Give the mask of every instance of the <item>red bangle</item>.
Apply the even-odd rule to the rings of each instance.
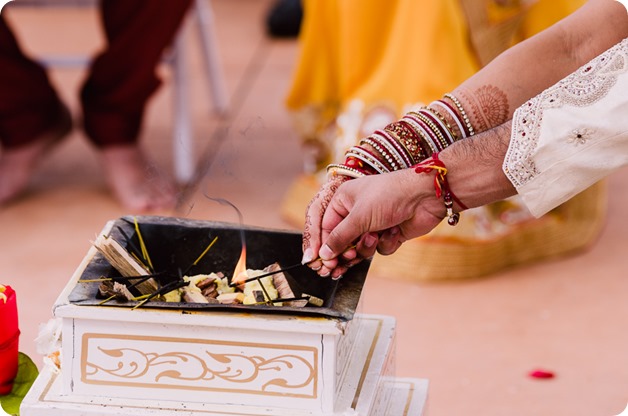
[[[361,173],[365,175],[372,175],[378,173],[374,169],[366,164],[360,160],[352,156],[348,156],[345,161],[344,166],[354,169]]]
[[[447,214],[449,225],[454,226],[459,222],[460,214],[453,211],[453,203],[456,202],[463,210],[467,208],[455,195],[451,190],[446,176],[448,171],[445,165],[438,157],[438,152],[433,154],[431,159],[428,159],[413,166],[416,173],[429,173],[432,171],[436,171],[436,175],[434,179],[434,185],[437,198],[443,197]]]

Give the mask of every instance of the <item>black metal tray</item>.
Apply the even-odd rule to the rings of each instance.
[[[177,279],[187,270],[189,275],[223,272],[227,277],[232,275],[242,251],[242,235],[246,244],[248,269],[261,269],[277,261],[282,268],[300,263],[302,255],[300,233],[292,231],[267,229],[227,223],[155,216],[123,217],[114,221],[110,236],[131,251],[138,252],[140,246],[134,223],[137,219],[142,237],[156,272],[164,273],[156,279],[163,285]],[[329,278],[322,278],[307,267],[299,267],[284,273],[297,297],[305,293],[324,299],[323,307],[309,306],[302,307],[257,305],[236,305],[151,301],[144,304],[141,308],[157,308],[173,310],[200,310],[309,315],[351,320],[356,310],[371,261],[366,260],[351,268],[342,279],[335,281]],[[68,300],[73,304],[95,306],[103,301],[97,297],[99,282],[79,282],[72,290]],[[80,280],[119,276],[117,272],[101,254],[97,253],[91,260],[82,274]],[[102,307],[135,307],[138,302],[121,302],[113,300],[103,303]],[[196,266],[190,267],[208,245],[217,236],[217,241]]]

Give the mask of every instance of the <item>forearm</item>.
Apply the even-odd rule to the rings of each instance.
[[[477,132],[484,131],[511,119],[516,108],[577,69],[584,64],[628,36],[628,14],[623,5],[614,0],[590,0],[583,7],[546,30],[514,46],[503,53],[452,92],[465,109],[472,124]]]

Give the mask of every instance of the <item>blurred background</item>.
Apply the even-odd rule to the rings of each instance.
[[[363,296],[363,312],[390,315],[398,318],[396,375],[430,379],[428,414],[434,416],[469,414],[496,415],[619,415],[628,402],[628,261],[625,257],[628,219],[623,210],[628,202],[628,171],[623,170],[608,178],[603,213],[589,220],[599,225],[585,247],[565,255],[504,267],[473,277],[450,279],[443,270],[456,252],[439,251],[436,258],[426,259],[408,253],[411,263],[376,257]],[[318,48],[339,46],[352,37],[348,28],[334,40],[324,24],[338,24],[351,13],[307,23],[318,27],[321,38],[297,39],[301,10],[306,23],[309,9],[271,0],[212,0],[205,3],[213,15],[210,28],[215,36],[214,48],[229,106],[225,113],[214,112],[215,89],[210,88],[195,15],[184,24],[185,77],[189,95],[187,105],[192,142],[180,144],[175,137],[175,75],[170,64],[158,68],[164,83],[147,108],[140,141],[153,161],[174,176],[173,146],[183,146],[194,163],[189,185],[180,188],[178,209],[153,213],[197,219],[238,222],[234,210],[212,201],[207,196],[227,199],[239,208],[246,224],[274,228],[301,230],[297,213],[307,201],[308,189],[315,191],[316,163],[321,163],[320,148],[312,149],[298,111],[303,105],[294,99],[298,92],[306,104],[315,103],[316,94],[302,92],[321,78],[301,67],[310,61],[324,66],[321,56],[311,53]],[[21,331],[20,349],[41,365],[34,341],[40,325],[52,317],[52,304],[90,247],[90,243],[108,220],[135,213],[124,209],[107,189],[97,155],[78,127],[43,159],[25,194],[0,207],[0,283],[11,285],[17,291]],[[10,20],[24,50],[34,56],[91,56],[105,45],[97,8],[69,6],[49,8],[15,7],[1,12]],[[451,9],[453,2],[445,2],[439,18],[469,40],[465,67],[438,88],[451,88],[482,65],[483,57],[475,47],[483,38],[476,32],[473,38],[460,22],[470,22],[467,8]],[[86,74],[85,66],[53,66],[48,74],[76,120],[81,118],[78,91]],[[372,99],[369,88],[351,90],[337,80],[326,88],[336,92],[334,120],[362,90],[364,100]],[[422,262],[430,262],[435,279],[418,278]],[[528,375],[537,368],[551,371],[556,377],[539,380]],[[514,2],[507,2],[500,18],[515,17]],[[577,229],[565,239],[582,238]],[[429,99],[417,92],[416,102]],[[358,3],[368,11],[371,1]],[[421,42],[408,35],[405,42]],[[437,72],[438,66],[420,70]]]

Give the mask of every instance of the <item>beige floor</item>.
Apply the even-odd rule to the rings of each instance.
[[[398,319],[397,375],[430,379],[429,416],[474,415],[587,415],[612,416],[620,413],[628,402],[628,267],[627,251],[628,217],[624,212],[628,202],[628,170],[612,175],[608,221],[596,245],[582,255],[511,270],[485,279],[453,283],[425,284],[402,282],[385,275],[370,275],[364,295],[365,312],[392,315]],[[277,209],[284,192],[301,170],[300,148],[283,103],[299,45],[293,41],[271,41],[264,36],[263,19],[271,0],[213,0],[227,86],[233,100],[233,115],[223,122],[211,114],[209,98],[195,52],[192,60],[193,115],[198,152],[215,156],[202,188],[206,194],[230,200],[240,208],[247,224],[287,228]],[[22,333],[21,350],[36,358],[34,341],[39,324],[48,320],[56,296],[88,249],[90,241],[106,221],[129,213],[119,207],[106,191],[94,152],[78,129],[47,159],[35,177],[27,195],[0,210],[0,282],[12,285],[18,292]],[[62,9],[45,14],[22,11],[13,15],[29,49],[37,53],[48,52],[76,53],[93,51],[102,43],[95,14],[89,10]],[[167,82],[149,109],[143,141],[158,163],[171,170],[171,92]],[[237,221],[234,213],[208,200],[198,191],[176,215],[202,219]],[[76,93],[84,72],[80,69],[53,70],[52,76],[74,112],[78,116]],[[557,374],[552,380],[530,379],[528,371],[542,367]],[[190,40],[190,50],[197,51],[195,42]]]

